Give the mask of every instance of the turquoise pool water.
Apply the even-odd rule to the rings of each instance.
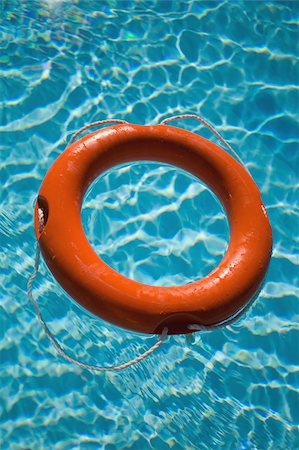
[[[0,129],[1,133],[0,274],[0,440],[2,449],[135,449],[176,450],[211,449],[299,449],[298,264],[298,61],[298,2],[244,2],[100,1],[13,1],[0,1],[1,21]],[[198,113],[214,124],[239,154],[259,186],[273,227],[274,239],[273,257],[262,292],[250,311],[234,325],[211,333],[195,334],[193,342],[183,336],[171,337],[151,358],[122,372],[96,375],[66,362],[57,356],[41,327],[26,294],[26,284],[34,263],[33,205],[41,182],[47,170],[77,129],[92,121],[109,118],[121,118],[133,123],[157,123],[168,116],[186,112]],[[207,274],[222,259],[228,240],[227,222],[217,199],[196,179],[169,166],[143,162],[111,170],[93,185],[85,200],[82,215],[86,233],[99,254],[111,265],[129,277],[151,284],[182,284]],[[35,294],[51,330],[70,353],[91,364],[117,363],[133,357],[153,344],[157,338],[126,332],[89,315],[67,297],[43,265],[35,285]],[[192,122],[184,121],[176,124],[213,139],[209,131]]]

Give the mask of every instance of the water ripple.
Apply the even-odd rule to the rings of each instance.
[[[0,440],[2,449],[152,449],[294,449],[299,447],[298,425],[299,379],[297,343],[298,339],[298,182],[296,169],[299,165],[297,134],[298,100],[298,15],[296,2],[166,2],[150,1],[128,2],[104,0],[100,7],[91,1],[24,1],[2,2],[0,33],[3,50],[0,57],[1,96],[0,103],[1,156],[0,227],[1,254],[0,299],[1,326],[0,331]],[[122,372],[96,376],[60,359],[45,336],[26,297],[26,283],[33,266],[34,240],[32,225],[33,204],[41,182],[52,161],[60,154],[73,132],[91,121],[118,117],[134,123],[158,123],[169,115],[196,111],[213,123],[237,151],[261,188],[274,230],[274,252],[267,278],[260,296],[246,316],[233,326],[215,332],[173,337],[156,353],[138,366]],[[130,277],[152,284],[182,284],[207,273],[218,263],[226,249],[228,237],[225,217],[219,205],[203,185],[169,166],[144,164],[125,166],[102,176],[86,198],[82,214],[86,232],[96,251],[118,270]],[[34,291],[51,330],[69,352],[88,362],[101,364],[122,362],[147,349],[156,339],[118,329],[88,314],[66,296],[43,264]],[[192,123],[178,121],[177,125],[211,138],[209,131]]]

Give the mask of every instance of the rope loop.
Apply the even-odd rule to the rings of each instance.
[[[163,120],[160,124],[165,125],[173,121],[188,119],[193,119],[198,121],[212,132],[219,140],[235,157],[245,168],[245,165],[242,160],[239,156],[231,146],[221,135],[208,121],[201,116],[196,114],[182,114],[180,115],[172,116]]]
[[[111,125],[124,124],[128,124],[128,122],[120,119],[107,119],[105,120],[97,121],[86,125],[78,130],[76,133],[74,133],[70,140],[68,145],[72,144],[80,134],[89,129],[92,128],[104,125]]]
[[[34,270],[27,283],[27,291],[29,299],[33,305],[39,320],[47,336],[56,350],[58,354],[68,361],[88,370],[96,372],[117,371],[127,368],[136,364],[148,357],[157,349],[158,349],[167,336],[168,329],[165,326],[157,342],[147,350],[133,359],[118,365],[106,366],[90,365],[70,356],[61,346],[57,340],[52,334],[45,321],[42,315],[38,304],[33,295],[33,283],[38,273],[40,262],[40,250],[38,242],[37,246],[35,259]],[[44,226],[44,214],[42,209],[38,207],[39,229],[42,233]]]

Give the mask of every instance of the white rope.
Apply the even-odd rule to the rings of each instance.
[[[34,270],[28,281],[27,288],[28,296],[34,307],[40,322],[46,334],[56,350],[58,354],[68,361],[73,363],[85,369],[97,372],[112,371],[116,371],[124,369],[140,362],[152,354],[155,350],[159,348],[162,343],[167,337],[168,329],[164,328],[157,342],[145,352],[133,359],[122,364],[111,366],[106,366],[90,365],[68,355],[58,342],[49,329],[43,318],[37,302],[33,296],[33,283],[38,273],[40,261],[40,250],[39,243],[37,243]],[[191,118],[199,121],[211,131],[233,154],[244,167],[244,165],[241,159],[226,140],[204,119],[200,116],[193,114],[183,114],[164,119],[160,124],[166,124],[172,121]],[[189,325],[188,328],[193,331],[210,331],[232,324],[249,309],[255,299],[254,297],[243,309],[228,319],[220,323],[210,325],[194,324]],[[83,132],[93,127],[109,124],[127,124],[127,121],[115,119],[108,119],[95,122],[84,126],[73,135],[69,143],[70,144],[75,141],[78,136]],[[40,233],[44,230],[44,214],[42,208],[38,208],[38,221],[39,219],[38,229]]]
[[[128,122],[120,119],[107,119],[105,120],[97,121],[89,124],[83,127],[76,132],[72,137],[68,145],[69,145],[74,142],[79,135],[85,131],[91,128],[103,125],[114,124],[114,125],[119,124],[128,124]]]
[[[252,305],[256,299],[256,297],[253,297],[245,306],[234,315],[223,321],[215,324],[208,325],[196,324],[192,324],[187,327],[189,329],[195,331],[210,331],[225,327],[232,324],[237,321],[240,317],[246,313],[247,311]]]
[[[200,116],[195,114],[181,114],[183,115],[179,115],[173,116],[163,120],[160,124],[166,124],[170,122],[178,120],[191,119],[197,120],[210,130],[219,140],[220,142],[228,148],[240,163],[245,167],[245,166],[242,160],[239,156],[233,149],[231,146],[221,135],[207,120]]]
[[[116,371],[124,369],[136,364],[148,357],[157,349],[158,349],[167,336],[168,329],[165,327],[156,343],[146,351],[135,358],[119,365],[109,366],[90,365],[83,362],[68,355],[58,342],[49,329],[43,318],[37,302],[33,295],[33,283],[38,273],[40,261],[40,250],[38,242],[36,252],[34,270],[28,281],[27,288],[28,296],[34,307],[39,320],[47,336],[55,348],[58,354],[68,361],[73,363],[85,369],[97,372],[112,371]],[[42,233],[44,226],[44,215],[42,209],[38,207],[39,229]]]

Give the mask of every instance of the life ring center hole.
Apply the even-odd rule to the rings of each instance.
[[[139,162],[114,167],[97,178],[86,194],[82,207],[82,221],[87,238],[98,255],[111,267],[127,277],[146,284],[162,286],[181,285],[189,283],[205,276],[219,264],[227,249],[229,238],[229,228],[225,213],[220,202],[210,189],[194,176],[183,170],[167,164],[148,162]]]

